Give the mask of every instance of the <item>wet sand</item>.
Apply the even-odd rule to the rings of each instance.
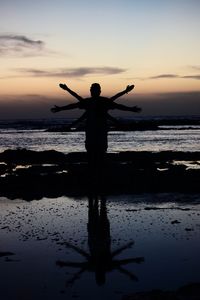
[[[105,299],[154,299],[152,290],[160,290],[160,295],[155,299],[165,299],[163,295],[174,296],[181,287],[193,284],[189,291],[185,288],[185,296],[181,298],[165,298],[169,299],[200,299],[193,293],[197,293],[200,280],[200,262],[199,258],[200,246],[200,194],[162,193],[143,193],[143,194],[99,196],[95,195],[74,198],[65,196],[53,199],[45,198],[28,202],[20,199],[10,200],[1,197],[0,228],[1,245],[0,252],[1,282],[0,291],[1,299]]]
[[[200,153],[164,152],[157,153],[145,152],[130,152],[108,155],[104,175],[99,184],[93,186],[88,178],[86,153],[74,153],[67,155],[53,151],[38,152],[22,150],[0,152],[0,259],[1,277],[0,294],[2,300],[31,299],[114,299],[118,300],[175,299],[199,300],[200,266],[199,254],[200,250],[200,199],[199,170]]]

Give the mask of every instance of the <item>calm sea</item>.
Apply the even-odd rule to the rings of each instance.
[[[24,148],[37,151],[48,150],[54,150],[66,153],[72,152],[85,151],[84,145],[85,133],[76,131],[68,132],[47,132],[46,130],[56,125],[63,124],[63,119],[52,120],[23,120],[1,121],[0,124],[0,152],[1,152],[7,149],[13,149]],[[179,151],[200,151],[200,125],[196,124],[189,125],[187,124],[177,125],[177,118],[172,118],[176,121],[169,125],[160,125],[157,130],[129,131],[112,131],[108,133],[109,147],[108,152],[131,151],[164,151],[168,150]]]

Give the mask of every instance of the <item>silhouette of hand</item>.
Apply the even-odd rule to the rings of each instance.
[[[63,90],[67,90],[67,85],[65,84],[59,84],[60,88],[65,89]]]
[[[59,107],[55,105],[52,109],[51,107],[51,112],[55,113],[60,111],[61,110],[60,107]]]
[[[134,85],[128,85],[126,88],[126,93],[130,92],[134,87]]]
[[[132,109],[133,112],[137,112],[138,113],[142,111],[142,109],[141,108],[137,106],[133,106]]]

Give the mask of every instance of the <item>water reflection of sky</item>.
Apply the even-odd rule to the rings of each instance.
[[[94,196],[77,199],[62,197],[55,199],[43,199],[39,201],[26,202],[19,200],[12,201],[2,198],[0,202],[1,209],[0,216],[0,231],[1,245],[0,252],[9,251],[16,255],[0,256],[1,276],[0,294],[23,299],[22,295],[28,299],[70,299],[77,296],[81,299],[121,299],[122,295],[138,291],[149,290],[157,288],[168,289],[175,289],[189,282],[200,281],[200,263],[199,259],[200,243],[200,206],[200,195],[164,194],[142,194],[142,195],[98,197]],[[110,267],[106,269],[105,260]]]
[[[110,132],[108,136],[109,146],[109,152],[130,151],[164,151],[168,150],[177,151],[199,151],[200,137],[200,129],[179,130],[175,129],[173,130],[135,131],[119,132]],[[84,144],[85,136],[84,132],[66,132],[62,133],[52,132],[46,132],[43,130],[5,131],[6,130],[0,132],[0,151],[7,149],[23,148],[40,151],[43,150],[52,150],[52,149],[66,153],[80,151],[85,151]]]

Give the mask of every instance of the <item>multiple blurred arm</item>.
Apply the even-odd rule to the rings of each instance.
[[[76,120],[70,124],[69,128],[73,128],[71,127],[75,126],[79,123],[85,120],[87,116],[87,112],[84,113]]]
[[[111,101],[114,101],[125,94],[131,91],[132,89],[133,91],[134,85],[128,85],[125,90],[122,91],[118,93],[110,98]]]
[[[52,109],[51,107],[51,112],[55,113],[65,110],[69,110],[79,108],[79,103],[74,103],[64,106],[59,106],[55,105]]]
[[[79,103],[73,103],[75,104],[71,104],[64,106],[56,106],[56,105],[50,110],[54,113],[65,110],[69,110],[73,109],[80,108]],[[115,102],[115,106],[114,108],[124,111],[130,111],[135,112],[137,113],[141,111],[141,110],[142,109],[137,106],[130,107],[120,104],[116,104]],[[134,89],[134,85],[128,85],[125,90],[122,91],[118,93],[109,99],[113,102],[120,97]],[[65,84],[59,84],[60,87],[68,92],[80,102],[84,101],[83,100],[83,98],[73,91]],[[82,117],[85,119],[86,115],[84,113],[83,116],[79,118],[79,122],[81,121]],[[109,118],[111,119],[112,117],[110,116]]]
[[[66,91],[74,97],[79,101],[82,101],[84,99],[82,97],[73,91],[65,84],[59,84],[60,88],[61,88]]]
[[[129,111],[138,113],[141,112],[142,109],[140,107],[136,106],[134,106],[130,107],[125,105],[115,103],[115,107],[113,108],[118,109],[124,111]]]

